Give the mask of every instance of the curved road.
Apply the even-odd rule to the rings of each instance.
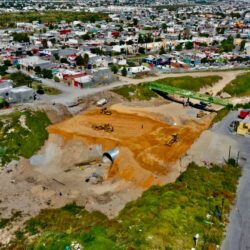
[[[238,75],[243,73],[246,71],[226,71],[224,72],[195,72],[179,73],[159,74],[156,76],[147,77],[142,79],[133,79],[126,77],[120,76],[119,81],[109,84],[94,88],[87,88],[81,89],[69,86],[63,83],[58,83],[52,80],[46,79],[42,80],[43,84],[52,87],[56,88],[62,91],[63,93],[57,96],[54,96],[50,98],[52,102],[67,104],[71,102],[75,101],[79,98],[92,95],[98,93],[112,89],[116,87],[132,84],[136,84],[153,81],[165,78],[172,77],[190,76],[197,77],[202,77],[216,75],[223,77],[216,84],[211,87],[205,88],[200,91],[203,92],[211,92],[215,95],[220,91],[232,80]]]

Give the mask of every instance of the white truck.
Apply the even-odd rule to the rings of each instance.
[[[105,103],[106,105],[108,101],[106,100],[108,99],[103,98],[99,100],[98,100],[96,104],[98,107],[101,107],[105,105]]]

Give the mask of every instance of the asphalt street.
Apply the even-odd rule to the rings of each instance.
[[[230,214],[229,223],[227,230],[226,236],[222,245],[222,250],[250,250],[250,138],[248,138],[230,133],[228,129],[230,122],[237,118],[237,112],[231,112],[223,121],[215,126],[212,130],[217,133],[228,136],[232,138],[237,142],[238,148],[233,150],[232,154],[233,157],[237,157],[238,152],[240,152],[239,157],[239,162],[242,167],[242,176],[239,181],[236,200],[235,205],[232,210]]]

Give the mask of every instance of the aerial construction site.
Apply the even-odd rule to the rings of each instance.
[[[191,107],[185,107],[181,104],[169,101],[161,97],[154,98],[149,101],[127,101],[114,93],[106,92],[93,97],[89,97],[78,105],[84,110],[73,116],[69,115],[60,105],[48,105],[44,107],[51,120],[56,122],[48,127],[49,137],[44,146],[34,155],[29,159],[22,158],[18,163],[18,168],[10,164],[8,168],[11,173],[5,171],[0,177],[3,184],[0,207],[9,207],[3,210],[4,217],[10,216],[13,211],[21,209],[24,217],[37,214],[41,208],[51,207],[56,208],[72,202],[82,205],[89,211],[99,210],[109,217],[115,217],[126,204],[126,203],[137,198],[147,189],[153,185],[162,185],[174,181],[186,168],[191,159],[187,159],[187,152],[203,131],[210,126],[214,113],[204,112],[200,116],[200,111]],[[97,103],[100,98],[107,100],[106,104],[98,108]],[[6,240],[6,234],[3,234],[2,242]]]
[[[170,85],[155,84],[147,84],[131,85],[101,92],[81,98],[67,106],[59,103],[39,103],[35,105],[23,105],[14,110],[5,109],[5,115],[2,119],[4,125],[0,131],[0,135],[11,150],[4,152],[2,161],[7,162],[0,173],[1,190],[0,199],[0,211],[2,220],[0,224],[6,221],[11,221],[8,226],[0,227],[0,243],[4,245],[11,244],[15,238],[17,230],[25,230],[32,233],[32,228],[27,229],[27,223],[32,222],[33,218],[47,213],[45,209],[50,209],[56,213],[56,208],[61,209],[69,204],[75,204],[90,212],[99,211],[111,221],[118,220],[131,209],[140,209],[140,200],[146,198],[142,203],[146,212],[153,201],[151,194],[155,189],[169,201],[175,202],[177,211],[183,199],[187,210],[189,205],[182,192],[189,190],[189,184],[200,185],[207,182],[206,176],[216,174],[212,169],[215,163],[223,166],[230,157],[236,158],[238,162],[245,158],[242,152],[239,154],[240,147],[224,128],[231,124],[231,120],[217,129],[213,125],[220,111],[225,112],[228,107],[228,100],[206,94],[207,91],[197,92],[185,90]],[[171,185],[175,185],[174,192],[180,192],[177,197],[167,198],[174,193],[163,191],[167,188],[172,189]],[[198,180],[188,175],[193,171],[200,175],[205,174],[205,179]],[[21,151],[17,154],[16,144],[12,144],[12,138],[23,142],[19,144]],[[194,163],[205,167],[200,170],[191,168]],[[188,186],[179,179],[186,175]],[[160,218],[170,219],[175,217],[162,214]],[[216,196],[211,202],[220,202],[221,198]],[[192,246],[192,237],[184,236],[191,241],[186,244]],[[164,229],[174,224],[165,222]],[[161,199],[157,195],[155,202],[159,203]],[[32,242],[32,237],[27,236],[28,241]],[[165,205],[164,201],[161,206],[157,205],[155,209]],[[230,145],[228,157],[228,148],[223,145]],[[167,204],[166,211],[172,208]],[[26,140],[28,134],[32,139]],[[189,210],[187,217],[191,219]],[[16,134],[23,136],[15,138]],[[145,216],[151,216],[149,211]],[[216,182],[220,177],[216,175]],[[203,228],[203,221],[199,225]],[[34,146],[36,150],[31,151]]]

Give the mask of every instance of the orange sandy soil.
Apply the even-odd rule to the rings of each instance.
[[[138,112],[134,113],[114,110],[111,107],[112,112],[111,116],[101,114],[99,109],[90,110],[86,113],[78,115],[61,123],[49,127],[49,133],[62,135],[66,140],[71,139],[78,139],[83,141],[89,145],[100,144],[104,150],[109,150],[118,145],[120,152],[118,157],[115,161],[109,172],[109,178],[121,177],[126,180],[131,181],[138,186],[146,189],[152,185],[157,184],[161,185],[169,181],[168,176],[179,170],[173,167],[177,161],[181,158],[201,133],[201,132],[209,127],[212,118],[208,116],[197,122],[190,120],[186,122],[184,126],[171,126],[161,121],[157,115],[152,113]],[[94,124],[98,124],[110,123],[114,128],[114,132],[110,133],[102,131],[94,131],[91,126]],[[180,141],[175,144],[171,147],[165,145],[172,133],[178,133],[180,137]]]

